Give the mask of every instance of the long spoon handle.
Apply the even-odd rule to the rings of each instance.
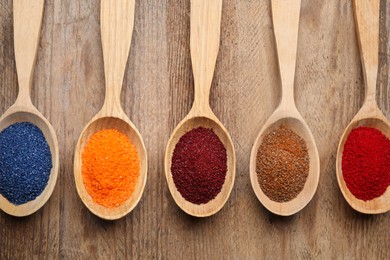
[[[220,43],[220,27],[222,7],[222,0],[191,0],[191,24],[190,43],[192,66],[194,78],[195,95],[194,106],[201,109],[205,109],[209,108],[209,94],[213,76]]]
[[[14,29],[14,40],[15,58],[19,87],[19,93],[17,103],[26,105],[31,103],[30,92],[31,86],[39,39],[43,13],[44,4],[44,0],[14,0],[13,3]]]
[[[101,0],[101,31],[104,65],[106,88],[106,94],[105,105],[111,106],[118,105],[120,106],[120,96],[124,75],[129,54],[134,24],[134,16],[135,0]]]
[[[376,86],[378,67],[378,53],[379,31],[379,18],[380,0],[355,0],[354,3],[355,19],[357,34],[359,41],[359,46],[361,55],[361,59],[366,87],[366,101],[373,102],[375,103]]]
[[[272,0],[272,15],[274,32],[276,43],[282,88],[282,99],[281,104],[294,105],[294,83],[297,47],[301,0]]]

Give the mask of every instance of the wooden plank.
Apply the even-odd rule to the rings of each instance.
[[[257,134],[278,103],[280,87],[269,0],[223,1],[221,43],[210,98],[212,109],[231,134],[237,153],[236,182],[229,200],[219,213],[207,219],[196,219],[188,216],[175,205],[166,184],[163,161],[166,143],[174,128],[188,112],[192,104],[193,88],[189,44],[189,0],[136,1],[135,22],[132,44],[122,92],[122,106],[143,136],[149,159],[149,174],[143,197],[133,212],[123,219],[115,222],[107,222],[94,217],[82,203],[77,194],[73,178],[73,152],[78,137],[84,126],[101,107],[104,95],[104,82],[99,19],[99,0],[65,1],[46,0],[43,23],[32,92],[33,102],[52,124],[58,135],[60,150],[60,170],[58,183],[51,198],[43,208],[30,217],[17,219],[0,212],[0,259],[41,258],[167,258],[304,258],[350,258],[389,259],[390,221],[389,214],[367,216],[357,213],[346,203],[338,187],[335,172],[335,155],[340,136],[363,102],[364,87],[353,16],[352,2],[347,0],[302,0],[298,46],[295,97],[298,108],[313,132],[319,151],[321,163],[321,177],[316,195],[306,208],[295,216],[286,218],[274,216],[261,206],[251,188],[249,177],[249,158],[251,146]],[[0,0],[0,115],[14,102],[17,94],[17,84],[13,45],[12,0]],[[385,115],[390,119],[390,40],[390,2],[381,0],[380,62],[377,101]]]

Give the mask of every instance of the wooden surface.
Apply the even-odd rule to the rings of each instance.
[[[318,147],[321,161],[321,174],[317,193],[305,209],[291,217],[276,217],[261,206],[250,186],[249,173],[250,149],[257,134],[278,103],[280,95],[276,53],[271,20],[270,1],[260,0],[223,1],[221,43],[210,95],[211,106],[231,135],[236,149],[237,161],[237,176],[231,195],[221,212],[209,218],[199,219],[188,216],[176,206],[170,194],[165,180],[163,159],[166,143],[173,129],[189,111],[193,96],[189,41],[189,14],[190,2],[186,0],[150,0],[136,1],[133,39],[122,94],[122,105],[143,136],[149,157],[148,179],[143,196],[139,204],[127,217],[115,222],[104,221],[91,214],[78,197],[73,177],[73,154],[77,139],[84,126],[101,107],[104,96],[104,82],[99,17],[99,1],[46,0],[42,31],[32,89],[33,102],[52,124],[58,135],[60,151],[60,171],[57,185],[50,200],[41,210],[26,218],[15,218],[0,212],[0,259],[13,258],[124,258],[141,257],[173,259],[182,257],[191,258],[266,258],[355,258],[388,259],[390,240],[390,214],[367,216],[356,212],[345,201],[338,187],[335,172],[335,157],[340,135],[362,104],[364,95],[363,78],[354,23],[352,2],[348,0],[303,0],[299,32],[295,96],[297,105],[312,131]],[[0,114],[16,101],[17,83],[13,48],[12,1],[0,0]],[[379,61],[377,99],[380,107],[386,116],[390,119],[390,45],[388,36],[390,32],[390,2],[382,0],[381,7],[380,55]]]

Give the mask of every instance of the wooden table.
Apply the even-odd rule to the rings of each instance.
[[[257,134],[279,102],[280,86],[269,1],[261,0],[224,1],[222,18],[221,43],[210,99],[212,108],[231,134],[237,153],[237,176],[231,196],[224,208],[213,217],[198,219],[188,216],[176,206],[169,192],[164,174],[163,160],[166,144],[173,129],[189,111],[193,97],[193,83],[189,46],[189,0],[138,0],[132,46],[125,77],[122,98],[123,107],[143,135],[149,158],[149,176],[141,202],[127,217],[115,222],[104,221],[91,214],[78,197],[73,177],[73,155],[76,142],[83,127],[101,107],[104,94],[104,84],[99,17],[99,0],[46,0],[41,38],[32,90],[33,102],[52,124],[58,135],[60,150],[60,171],[57,185],[51,198],[43,208],[28,218],[15,218],[0,212],[0,259],[43,258],[148,258],[242,258],[347,258],[390,259],[390,214],[368,216],[357,213],[346,203],[338,187],[335,172],[335,160],[337,147],[341,134],[363,102],[364,88],[351,0],[302,0],[299,36],[295,96],[298,108],[312,130],[319,149],[321,164],[321,177],[316,195],[306,208],[293,217],[278,217],[268,212],[258,201],[251,187],[249,177],[249,160],[251,147]],[[14,102],[17,94],[17,82],[13,46],[12,0],[0,0],[0,110],[1,114]],[[383,0],[381,6],[380,63],[377,100],[382,111],[390,119],[390,1]]]

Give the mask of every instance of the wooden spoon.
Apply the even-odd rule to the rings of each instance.
[[[193,106],[189,113],[179,124],[173,132],[167,145],[165,157],[165,171],[169,189],[175,201],[180,208],[188,214],[197,217],[204,217],[212,215],[219,211],[223,207],[227,200],[233,187],[235,176],[235,153],[232,141],[227,131],[212,111],[209,105],[209,94],[219,47],[220,37],[220,26],[222,7],[222,0],[191,0],[191,29],[190,40],[191,56],[194,79],[195,96]],[[212,200],[205,204],[197,205],[185,200],[177,189],[172,178],[171,167],[171,161],[174,149],[181,136],[192,129],[200,126],[212,129],[222,142],[227,150],[227,162],[228,170],[226,174],[225,182],[220,193]]]
[[[301,115],[296,108],[294,100],[294,81],[298,35],[298,31],[301,0],[291,0],[287,1],[281,0],[272,0],[272,14],[278,57],[282,88],[282,98],[278,107],[267,121],[257,137],[252,149],[250,161],[250,175],[251,183],[257,197],[260,201],[267,209],[275,214],[286,216],[294,214],[306,206],[313,197],[318,185],[320,165],[319,157],[314,138],[309,128]],[[265,135],[282,125],[288,127],[304,139],[306,143],[310,160],[310,167],[308,177],[303,189],[297,197],[288,202],[281,203],[273,201],[264,194],[259,185],[256,169],[256,158],[258,149],[262,142]]]
[[[390,126],[389,122],[380,110],[376,101],[376,87],[378,67],[378,52],[379,30],[379,18],[380,0],[354,0],[355,20],[358,38],[364,77],[366,88],[366,94],[364,103],[362,107],[356,115],[351,121],[342,135],[338,148],[336,166],[336,172],[338,183],[344,197],[351,206],[351,207],[360,212],[368,214],[376,214],[386,212],[390,210],[390,188],[387,188],[386,192],[381,196],[372,200],[366,201],[357,199],[348,189],[344,180],[342,170],[342,157],[344,149],[344,145],[350,132],[355,128],[361,126],[372,127],[378,129],[390,139]]]
[[[122,109],[120,101],[120,97],[124,74],[129,54],[134,24],[134,16],[135,0],[101,0],[101,30],[104,65],[106,88],[106,94],[104,103],[102,108],[85,127],[78,141],[75,152],[74,165],[74,174],[77,190],[80,197],[89,210],[96,215],[104,219],[111,220],[118,219],[129,213],[138,203],[141,198],[145,186],[147,175],[147,156],[144,144],[141,135]],[[116,129],[122,133],[126,134],[137,148],[141,166],[139,179],[134,192],[130,198],[122,205],[115,208],[107,208],[96,203],[85,189],[82,176],[82,153],[85,145],[91,136],[95,133],[104,129]]]
[[[6,111],[0,119],[0,131],[17,122],[29,122],[37,126],[41,129],[50,148],[53,164],[47,185],[41,194],[34,200],[18,206],[11,203],[0,194],[0,208],[5,212],[14,216],[26,216],[35,212],[43,206],[51,196],[56,183],[59,166],[59,155],[57,138],[54,129],[41,113],[36,109],[32,103],[30,96],[30,90],[32,83],[34,69],[42,19],[44,4],[44,0],[37,0],[33,1],[27,0],[14,0],[13,4],[14,26],[14,38],[15,58],[19,87],[19,93],[15,103]]]

